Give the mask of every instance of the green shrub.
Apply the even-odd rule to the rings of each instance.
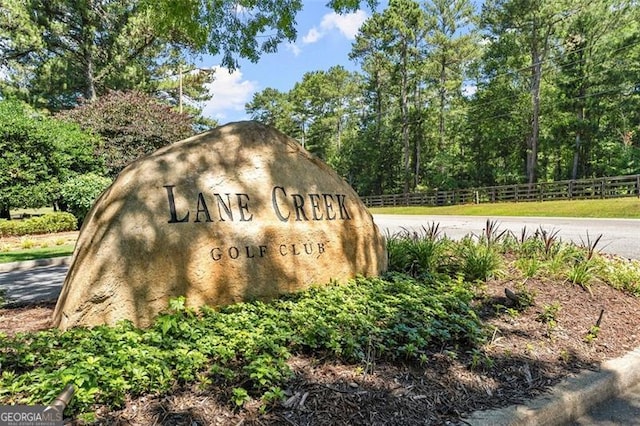
[[[466,281],[486,281],[500,272],[503,264],[502,258],[495,247],[487,244],[481,241],[477,242],[466,236],[462,241],[457,244],[456,249],[457,268]]]
[[[64,182],[61,188],[62,202],[66,205],[68,209],[78,220],[81,224],[95,201],[99,196],[111,183],[111,179],[92,173],[75,176]]]
[[[53,213],[48,213],[39,217],[35,217],[23,220],[0,220],[0,237],[17,236],[36,234],[41,234],[61,232],[72,231],[77,229],[77,219],[71,213],[65,212],[57,212]]]
[[[613,287],[620,290],[626,291],[637,296],[640,296],[640,261],[634,260],[626,260],[615,258],[605,264],[601,272],[602,279],[609,283]]]
[[[438,272],[443,269],[445,262],[444,258],[451,245],[451,241],[445,238],[440,238],[436,232],[429,232],[429,228],[424,228],[423,233],[411,233],[407,232],[391,236],[387,240],[387,248],[389,259],[389,263],[388,267],[390,271],[408,273],[415,277],[425,274]]]

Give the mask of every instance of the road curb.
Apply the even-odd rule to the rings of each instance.
[[[616,397],[640,382],[640,347],[623,356],[603,363],[598,371],[587,371],[566,379],[561,382],[544,395],[529,401],[522,405],[514,405],[500,409],[474,412],[470,417],[464,419],[464,423],[475,426],[485,426],[562,425],[577,419],[587,412],[590,408],[609,399]]]
[[[66,256],[64,257],[57,257],[51,258],[17,262],[5,263],[0,263],[0,273],[19,271],[22,271],[34,268],[48,266],[57,266],[68,265],[70,264],[71,256]]]

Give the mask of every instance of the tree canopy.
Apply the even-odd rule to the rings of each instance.
[[[60,121],[39,113],[21,101],[0,101],[0,179],[0,217],[10,218],[10,208],[39,207],[52,203],[59,198],[60,184],[74,176],[94,171],[102,172],[102,161],[95,153],[99,143],[99,139],[81,130],[77,125]]]
[[[361,195],[572,179],[640,173],[640,4],[630,0],[586,0],[553,2],[549,0],[487,0],[478,11],[469,0],[441,1],[391,0],[386,8],[373,13],[361,27],[352,46],[351,57],[360,67],[360,72],[350,74],[350,90],[324,91],[318,85],[308,92],[298,90],[325,73],[307,73],[290,93],[270,93],[266,90],[256,96],[247,109],[255,119],[266,120],[298,138],[315,151],[311,130],[333,114],[349,125],[349,131],[336,147],[327,158]],[[324,100],[322,109],[312,108],[320,95]],[[326,156],[325,149],[316,152]]]
[[[103,142],[98,152],[105,161],[108,175],[114,177],[129,163],[164,146],[184,139],[194,134],[193,122],[187,114],[181,114],[162,104],[150,96],[137,91],[121,92],[112,91],[93,102],[87,102],[72,110],[61,112],[57,116],[67,121],[78,124],[84,130],[100,136]]]
[[[33,105],[56,111],[76,106],[80,99],[92,101],[111,90],[136,90],[174,99],[178,96],[175,83],[184,71],[194,68],[193,63],[199,54],[222,55],[222,66],[232,69],[237,68],[239,57],[257,61],[262,53],[275,51],[279,43],[286,40],[293,41],[296,36],[296,15],[302,8],[302,2],[297,0],[239,1],[173,0],[3,0],[0,16],[0,65],[7,77],[0,81],[0,89],[4,96],[18,97]],[[333,9],[344,12],[357,9],[361,2],[352,0],[334,0],[328,3]],[[204,84],[211,79],[193,79],[191,94],[197,98],[206,91]],[[368,0],[368,4],[375,5],[376,1]]]

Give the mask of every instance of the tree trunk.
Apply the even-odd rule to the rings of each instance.
[[[445,116],[446,94],[446,73],[445,62],[444,57],[441,63],[440,74],[439,103],[440,101],[439,110],[439,149],[444,149],[445,145]]]
[[[0,219],[12,220],[11,219],[10,210],[8,206],[0,206]]]
[[[580,153],[582,149],[582,128],[584,120],[584,107],[580,106],[578,109],[577,114],[578,127],[576,131],[575,142],[575,149],[573,158],[573,162],[571,178],[575,180],[578,176],[580,157]]]
[[[532,46],[532,77],[531,90],[532,110],[531,133],[528,140],[527,147],[526,173],[528,183],[532,184],[537,181],[537,177],[536,173],[538,156],[539,128],[540,102],[540,90],[542,70],[542,61],[537,47],[534,42]]]
[[[95,101],[97,98],[95,83],[95,76],[93,52],[95,47],[94,42],[93,25],[91,17],[93,10],[93,0],[87,0],[86,9],[83,10],[82,18],[83,24],[82,41],[82,58],[84,65],[85,89],[84,97],[91,102]]]
[[[382,122],[383,118],[382,103],[382,86],[381,77],[377,68],[374,75],[375,81],[375,93],[376,99],[375,103],[376,113],[375,138],[376,149],[377,149],[379,153],[384,154],[383,144],[381,134],[382,136]],[[378,160],[376,183],[376,190],[378,194],[383,194],[384,186],[383,184],[384,180],[384,173],[381,160]]]
[[[410,190],[410,173],[411,175],[410,158],[409,122],[408,113],[408,68],[407,47],[404,45],[402,54],[403,62],[402,67],[400,103],[401,119],[402,124],[401,129],[403,148],[403,162],[404,184],[403,191],[406,195]]]

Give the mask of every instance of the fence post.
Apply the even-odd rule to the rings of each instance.
[[[604,177],[601,181],[601,197],[599,198],[603,199],[605,198],[606,184],[606,180]]]
[[[568,186],[568,198],[571,199],[572,199],[573,195],[573,185],[574,181],[572,180],[570,180]]]
[[[638,175],[636,175],[636,187],[637,197],[640,198],[640,174]]]

